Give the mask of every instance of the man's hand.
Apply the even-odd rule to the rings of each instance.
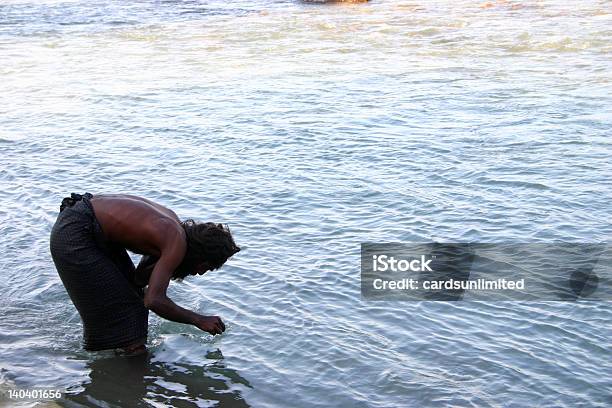
[[[223,322],[220,317],[216,316],[203,316],[196,322],[195,326],[202,330],[207,332],[213,335],[220,334],[225,331],[225,326]]]
[[[153,297],[150,293],[150,285],[145,294],[144,304],[146,308],[153,311],[160,316],[172,321],[182,323],[186,323],[194,325],[200,329],[214,335],[223,333],[225,330],[225,326],[222,320],[217,316],[204,316],[176,305],[173,301],[166,296]]]

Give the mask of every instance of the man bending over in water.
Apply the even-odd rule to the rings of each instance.
[[[144,350],[147,337],[148,309],[169,320],[193,325],[211,334],[221,334],[226,328],[218,316],[204,316],[178,306],[165,294],[171,279],[181,279],[189,275],[201,275],[208,271],[220,268],[231,256],[240,251],[227,227],[221,224],[181,221],[173,211],[143,198],[129,195],[86,195],[73,194],[62,201],[60,212],[51,233],[50,247],[52,256],[60,277],[83,321],[85,350],[98,350],[122,348],[129,352]],[[134,267],[126,249],[143,255],[138,267]]]

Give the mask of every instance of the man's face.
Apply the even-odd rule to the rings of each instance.
[[[202,275],[208,271],[213,269],[212,268],[212,267],[208,262],[204,261],[196,265],[193,272],[191,273],[194,275]]]

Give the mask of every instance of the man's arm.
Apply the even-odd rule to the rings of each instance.
[[[186,251],[186,244],[183,230],[171,226],[165,226],[162,234],[163,240],[161,247],[161,256],[154,266],[153,271],[149,280],[149,285],[145,294],[144,303],[146,307],[165,319],[181,323],[192,324],[199,328],[212,334],[220,334],[225,330],[225,326],[219,317],[215,316],[204,316],[183,308],[175,304],[172,300],[167,297],[166,292],[173,272],[181,262]]]
[[[150,255],[143,255],[135,269],[135,276],[134,280],[137,285],[142,287],[147,285],[153,269],[158,259],[157,257]]]

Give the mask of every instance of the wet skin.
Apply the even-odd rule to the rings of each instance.
[[[91,201],[96,217],[107,239],[120,245],[133,252],[150,256],[149,262],[141,263],[136,270],[136,282],[142,284],[149,283],[145,291],[144,306],[163,318],[180,323],[191,324],[211,334],[221,334],[226,328],[219,316],[204,316],[176,305],[166,294],[172,274],[182,261],[187,248],[185,231],[180,224],[180,220],[174,212],[160,205],[140,197],[128,195],[95,195]],[[201,275],[210,269],[209,265],[202,263],[192,273]]]

